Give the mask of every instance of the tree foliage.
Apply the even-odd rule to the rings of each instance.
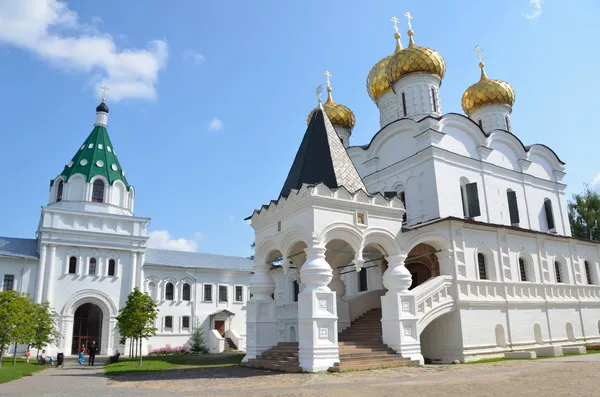
[[[204,337],[203,330],[199,323],[195,326],[189,342],[190,350],[194,353],[208,353],[208,348],[206,347],[206,343]]]
[[[57,328],[57,321],[58,315],[50,306],[49,302],[47,301],[37,305],[34,305],[32,313],[33,326],[31,338],[29,342],[30,346],[39,350],[50,344],[57,343],[60,338],[60,334]]]
[[[126,303],[119,311],[117,318],[117,327],[122,338],[131,338],[135,340],[139,340],[140,344],[143,339],[147,339],[156,334],[157,329],[154,326],[154,320],[156,319],[158,311],[156,302],[147,294],[142,292],[136,287],[128,296]],[[140,367],[143,364],[142,357],[140,353]]]
[[[600,240],[600,231],[597,226],[600,222],[600,194],[593,191],[588,185],[584,185],[584,189],[581,193],[573,195],[573,200],[568,202],[568,211],[572,234],[575,237],[587,239]]]

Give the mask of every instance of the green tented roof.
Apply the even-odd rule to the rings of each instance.
[[[111,186],[116,180],[121,180],[129,191],[130,187],[127,181],[118,160],[108,134],[106,127],[97,124],[90,134],[69,163],[65,167],[60,175],[64,177],[65,183],[73,175],[78,174],[82,174],[88,183],[94,177],[98,175],[104,176]],[[55,182],[53,179],[51,185]]]

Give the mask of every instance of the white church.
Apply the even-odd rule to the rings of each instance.
[[[157,348],[181,346],[187,343],[195,327],[201,327],[210,352],[222,352],[227,348],[245,350],[247,304],[249,296],[247,288],[253,261],[237,257],[147,248],[149,219],[134,215],[135,190],[128,182],[107,132],[108,108],[104,100],[97,108],[94,128],[59,175],[50,182],[48,205],[43,206],[35,239],[0,237],[0,276],[3,280],[2,291],[10,289],[29,294],[36,303],[48,301],[57,313],[61,340],[48,348],[49,354],[77,354],[80,347],[96,341],[100,354],[129,353],[129,345],[122,345],[116,326],[116,318],[128,295],[136,287],[152,296],[158,305],[157,335],[144,342],[142,349],[145,354]],[[21,346],[17,349],[24,351],[27,346]]]
[[[404,49],[396,27],[396,51],[375,64],[367,76],[367,90],[380,112],[380,125],[368,145],[350,146],[355,119],[352,110],[332,100],[328,71],[328,99],[308,116],[308,127],[278,198],[254,211],[250,218],[256,237],[256,254],[249,289],[253,296],[248,305],[246,366],[308,372],[434,363],[464,362],[516,352],[549,356],[582,351],[581,345],[600,341],[600,243],[571,237],[565,194],[565,165],[554,151],[542,144],[525,145],[518,137],[518,127],[510,123],[515,94],[511,85],[488,77],[480,58],[481,78],[465,90],[461,103],[465,114],[443,114],[439,91],[446,68],[443,57],[435,50],[417,45],[409,19],[409,45]]]

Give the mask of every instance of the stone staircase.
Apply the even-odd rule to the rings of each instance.
[[[336,372],[385,368],[417,365],[418,363],[402,357],[384,344],[382,340],[381,309],[372,309],[367,312],[354,321],[351,326],[339,334],[338,341],[340,362],[329,368],[329,371]]]
[[[386,346],[382,340],[381,309],[372,309],[353,322],[350,327],[339,334],[338,341],[340,362],[329,368],[331,372],[353,371],[417,365],[418,363],[402,357]],[[264,352],[260,356],[240,365],[247,367],[274,370],[286,372],[302,372],[298,358],[298,352],[299,346],[297,342],[280,342],[278,345]]]
[[[226,348],[226,350],[233,351],[238,350],[238,349],[234,342],[229,338],[225,338]]]

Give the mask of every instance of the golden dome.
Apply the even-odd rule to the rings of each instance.
[[[489,104],[504,104],[512,107],[515,100],[515,94],[513,88],[507,83],[503,81],[489,79],[484,70],[484,63],[480,61],[481,75],[480,81],[470,86],[463,95],[462,100],[462,107],[466,114],[469,114],[480,107]]]
[[[327,101],[322,105],[324,110],[331,122],[334,126],[338,125],[348,129],[348,130],[352,130],[355,124],[355,117],[353,112],[347,107],[343,105],[335,103],[332,98],[331,93],[331,88],[329,87],[327,88],[328,96]],[[307,119],[307,124],[309,124],[312,117],[314,113],[320,107],[317,107],[311,111]]]
[[[429,48],[425,47],[416,46],[413,39],[413,31],[409,29],[408,34],[410,39],[409,46],[405,49],[393,55],[387,67],[387,78],[389,83],[392,84],[400,78],[411,73],[428,73],[437,75],[440,79],[444,77],[446,66],[444,60],[438,52]]]
[[[387,67],[393,55],[389,55],[378,62],[373,66],[368,75],[366,83],[369,95],[374,102],[387,91],[391,90],[391,86],[388,81],[387,76]],[[403,49],[400,40],[400,36],[397,32],[395,35],[396,43],[396,48],[395,53],[397,53]]]

